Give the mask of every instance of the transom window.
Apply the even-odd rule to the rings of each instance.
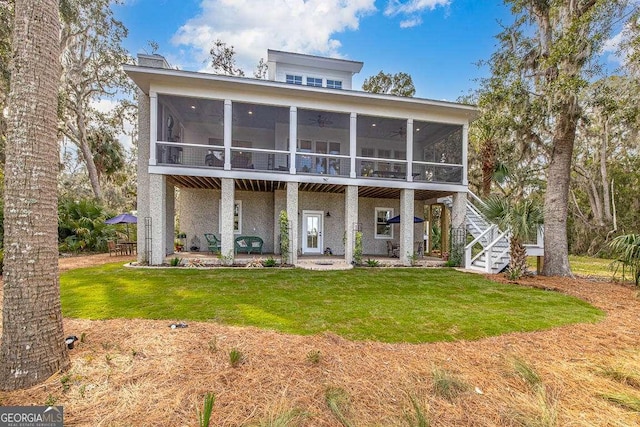
[[[298,75],[287,74],[286,77],[286,83],[293,84],[302,85],[302,76]]]
[[[338,80],[332,80],[328,79],[327,82],[326,88],[342,89],[342,81]]]
[[[394,216],[394,211],[392,208],[380,207],[375,207],[375,239],[393,239],[393,229],[392,224],[389,224],[386,222]]]
[[[310,86],[318,87],[322,87],[322,78],[308,77],[307,78],[307,85]]]

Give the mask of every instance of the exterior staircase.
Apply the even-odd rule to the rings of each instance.
[[[491,223],[481,212],[481,208],[485,203],[473,193],[469,191],[466,204],[465,227],[467,232],[473,239],[464,247],[465,258],[464,268],[494,274],[501,272],[508,266],[510,259],[510,239],[509,230],[501,231],[496,224]],[[539,256],[543,255],[542,233],[538,233],[537,243],[526,245],[528,255]],[[448,207],[452,207],[452,199],[448,197],[438,200]]]

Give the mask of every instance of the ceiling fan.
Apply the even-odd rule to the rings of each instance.
[[[309,119],[310,123],[315,124],[316,124],[320,127],[324,127],[332,124],[333,122],[326,116],[321,115],[323,114],[319,114],[318,113],[317,118],[311,118]]]
[[[405,137],[407,134],[405,129],[401,126],[397,131],[392,131],[390,134],[391,137],[395,137],[397,136],[401,138]]]

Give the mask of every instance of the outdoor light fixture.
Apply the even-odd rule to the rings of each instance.
[[[328,212],[327,210],[326,217],[331,217],[329,210]]]

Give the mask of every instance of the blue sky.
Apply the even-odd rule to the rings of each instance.
[[[115,15],[130,29],[124,46],[133,54],[141,52],[151,53],[148,41],[153,40],[160,45],[158,53],[166,57],[171,65],[187,70],[207,70],[207,52],[217,38],[235,47],[238,64],[250,75],[261,57],[266,57],[267,48],[324,56],[338,57],[364,62],[363,71],[354,77],[354,88],[360,88],[364,79],[381,71],[393,73],[401,71],[411,74],[417,91],[416,97],[454,101],[477,86],[476,79],[487,75],[487,70],[478,68],[477,62],[489,58],[496,46],[495,36],[500,30],[500,23],[509,24],[512,18],[508,7],[500,0],[171,0],[125,0],[124,4],[114,6]]]

